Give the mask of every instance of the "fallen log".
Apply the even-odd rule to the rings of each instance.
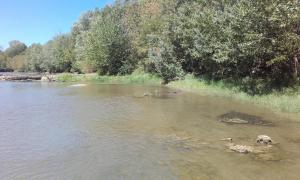
[[[43,75],[4,75],[3,77],[2,75],[0,79],[2,80],[9,81],[30,81],[41,80],[42,76]]]

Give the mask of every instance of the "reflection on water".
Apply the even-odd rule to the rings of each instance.
[[[167,88],[121,85],[105,85],[89,84],[85,86],[75,87],[67,84],[19,83],[0,83],[0,179],[96,179],[223,179],[237,179],[241,180],[254,179],[300,179],[300,124],[283,118],[267,110],[230,100],[218,97],[203,96],[191,93],[179,92]],[[219,139],[231,137],[235,143],[252,145],[259,134],[266,134],[272,137],[276,142],[272,152],[265,154],[239,154],[229,151],[226,147],[226,143]],[[218,121],[219,116],[233,111],[252,115],[273,123],[275,126],[261,126],[242,124],[231,125]]]

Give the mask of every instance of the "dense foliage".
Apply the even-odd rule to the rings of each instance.
[[[120,75],[129,74],[138,69],[160,75],[166,83],[170,81],[182,78],[188,73],[212,80],[223,80],[241,85],[245,90],[255,93],[268,89],[284,87],[293,85],[299,78],[300,65],[298,60],[300,55],[300,5],[298,0],[236,0],[232,1],[226,0],[214,0],[210,1],[200,0],[185,1],[181,0],[127,0],[117,2],[102,9],[97,9],[84,13],[74,25],[70,34],[58,35],[44,45],[34,44],[27,48],[25,44],[17,41],[12,41],[9,48],[0,53],[0,68],[12,68],[16,70],[46,72],[97,72],[103,75]]]

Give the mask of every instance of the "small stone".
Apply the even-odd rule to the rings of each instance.
[[[221,141],[225,141],[232,142],[234,140],[231,138],[223,138],[225,139],[221,139]]]
[[[259,135],[257,138],[256,142],[260,144],[266,144],[264,145],[272,144],[272,140],[269,136],[265,135]]]

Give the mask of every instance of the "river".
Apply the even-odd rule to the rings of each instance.
[[[68,179],[77,180],[122,179],[156,179],[201,179],[248,180],[252,179],[261,180],[268,179],[277,180],[286,179],[293,180],[300,179],[300,123],[288,119],[267,109],[225,98],[178,91],[164,87],[139,86],[135,85],[117,85],[87,84],[87,86],[71,86],[71,84],[33,82],[29,83],[15,82],[0,82],[0,180],[63,180]],[[240,154],[229,150],[221,139],[231,137],[235,143],[246,144],[255,144],[256,137],[261,134],[267,134],[276,142],[271,153],[261,155],[253,154]],[[218,121],[219,116],[233,111],[261,117],[273,126],[265,126],[245,124],[228,124]],[[143,96],[146,91],[149,96]]]

